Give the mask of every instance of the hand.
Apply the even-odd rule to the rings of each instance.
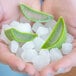
[[[59,16],[63,16],[64,20],[65,19],[69,33],[71,33],[76,39],[76,15],[75,17],[76,13],[76,0],[44,0],[44,2],[42,8],[43,11],[51,14],[54,15],[55,19],[57,20]]]
[[[39,0],[33,1],[35,0],[11,0],[13,1],[9,0],[4,0],[6,1],[0,0],[0,25],[11,22],[13,20],[18,20],[20,18],[21,14],[18,6],[19,6],[20,3],[23,3],[28,5],[35,9],[40,10],[40,1]]]
[[[9,49],[7,45],[1,41],[0,42],[0,62],[8,65],[14,70],[19,72],[28,73],[31,75],[35,74],[35,70],[33,66],[34,65],[32,65],[28,63],[23,62],[21,59],[17,57],[9,51]]]
[[[66,22],[69,33],[71,33],[76,39],[76,19],[75,15],[76,11],[75,9],[76,5],[75,6],[76,1],[74,0],[66,0],[68,1],[64,0],[44,0],[44,2],[42,8],[43,11],[48,13],[54,15],[55,19],[57,20],[59,16],[63,16]],[[73,49],[71,54],[70,52],[70,54],[65,56],[60,60],[56,62],[54,62],[50,64],[41,71],[41,76],[52,76],[56,74],[58,72],[68,72],[72,67],[76,66],[76,60],[75,62],[76,54],[76,40],[74,40],[73,43]]]
[[[42,74],[39,76],[53,76],[57,74],[64,73],[65,73],[71,70],[72,67],[76,67],[76,59],[75,61],[76,55],[76,40],[74,40],[73,43],[73,49],[71,53],[65,56],[60,60],[56,62],[53,62],[46,67],[44,68],[43,69],[40,74]]]
[[[13,20],[18,20],[21,15],[19,10],[18,6],[20,2],[27,4],[32,7],[36,9],[40,10],[40,7],[39,0],[33,1],[35,0],[4,0],[6,1],[0,0],[0,25],[7,23],[9,23]],[[0,62],[8,65],[14,70],[17,71],[27,73],[31,75],[32,75],[36,74],[37,76],[36,71],[33,65],[32,64],[23,62],[20,58],[16,57],[14,54],[10,53],[8,46],[9,45],[7,45],[0,40]]]

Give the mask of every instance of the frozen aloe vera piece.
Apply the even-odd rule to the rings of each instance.
[[[57,22],[49,36],[46,40],[42,46],[42,49],[46,49],[57,48],[61,48],[62,44],[66,41],[67,32],[64,20],[62,17],[60,17]]]
[[[17,30],[13,28],[5,30],[5,34],[7,38],[11,41],[14,40],[18,42],[26,42],[31,41],[38,36],[37,35],[37,34],[32,33],[28,33],[20,32]]]
[[[21,11],[25,17],[29,20],[33,21],[34,22],[47,22],[51,19],[53,19],[53,16],[40,11],[36,10],[33,9],[26,5],[22,4],[19,5],[21,6],[19,6]]]

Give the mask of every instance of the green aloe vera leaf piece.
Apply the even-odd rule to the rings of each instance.
[[[42,46],[42,49],[46,49],[57,48],[61,48],[62,44],[66,41],[67,33],[66,26],[63,18],[61,17],[60,17],[57,22],[49,36],[46,40]]]
[[[11,41],[14,40],[18,42],[26,42],[31,41],[38,36],[36,35],[38,34],[30,33],[26,33],[20,32],[17,30],[13,28],[10,29],[6,30],[5,29],[5,34],[7,38]]]
[[[53,16],[40,11],[36,10],[35,10],[24,4],[20,4],[20,6],[19,6],[22,13],[28,20],[35,22],[47,22],[51,19],[53,19]]]

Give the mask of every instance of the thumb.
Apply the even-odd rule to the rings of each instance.
[[[21,71],[25,68],[25,64],[21,59],[17,57],[13,54],[10,52],[9,53],[9,49],[8,46],[1,42],[0,43],[0,55],[1,53],[0,58],[0,62],[1,62],[10,66],[11,67],[13,68],[11,69],[15,69]]]
[[[54,67],[54,71],[60,73],[69,72],[67,71],[72,70],[70,69],[74,66],[76,66],[76,60],[75,62],[76,55],[76,51],[74,51],[68,55],[64,56],[62,59],[55,63],[56,64],[52,67]],[[74,50],[76,50],[75,48]]]

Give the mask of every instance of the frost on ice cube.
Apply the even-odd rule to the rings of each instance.
[[[52,20],[48,21],[45,25],[45,27],[49,28],[50,31],[54,26],[55,26],[56,22],[55,20]]]
[[[42,45],[44,42],[44,40],[42,38],[38,37],[33,40],[33,41],[35,45],[35,49],[40,49]]]
[[[38,22],[37,22],[33,24],[32,29],[35,33],[36,32],[38,28],[43,26],[44,25]]]
[[[36,32],[38,35],[39,36],[47,35],[49,33],[49,29],[45,27],[39,27]]]
[[[11,40],[10,46],[10,50],[12,53],[16,53],[19,47],[19,43],[13,40],[12,42]]]
[[[67,33],[67,38],[66,42],[72,43],[74,39],[74,38],[71,34]]]
[[[33,61],[33,57],[34,59],[37,55],[37,51],[36,53],[35,49],[25,49],[23,53],[21,54],[21,58],[26,62],[32,62]]]
[[[34,43],[31,41],[26,43],[22,46],[22,48],[23,50],[28,49],[34,49],[35,47]]]
[[[63,44],[62,45],[62,53],[64,54],[68,54],[72,51],[73,45],[72,47],[72,43],[65,43]]]
[[[60,60],[63,56],[61,52],[58,48],[54,48],[50,50],[50,55],[51,61],[55,61]]]

